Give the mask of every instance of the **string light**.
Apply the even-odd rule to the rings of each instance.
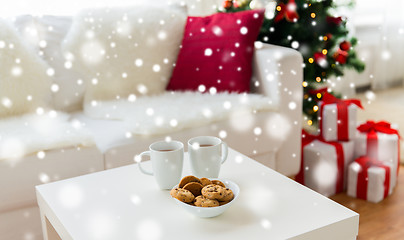
[[[313,123],[312,120],[308,120],[307,122],[310,127]]]
[[[322,95],[321,93],[317,93],[317,98],[320,99],[321,99]]]
[[[304,86],[302,87],[307,87],[308,85],[309,84],[305,81],[303,81],[302,85]]]
[[[313,108],[313,111],[316,112],[317,112],[319,108],[316,104]]]
[[[322,50],[323,55],[325,55],[329,52],[325,49]]]
[[[313,63],[314,61],[314,59],[312,58],[310,58],[308,59],[309,63]]]
[[[327,35],[326,37],[325,35],[323,38],[324,41],[327,41],[328,39]]]
[[[277,11],[281,11],[281,6],[277,6],[276,9]]]
[[[319,82],[321,82],[321,78],[320,77],[316,77],[316,81]]]
[[[314,18],[316,17],[316,14],[315,13],[311,13],[311,17]]]

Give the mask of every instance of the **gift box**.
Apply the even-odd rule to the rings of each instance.
[[[319,122],[320,132],[324,140],[329,141],[348,141],[354,139],[356,131],[357,121],[356,123],[357,109],[358,107],[362,108],[361,102],[355,99],[343,100],[337,98],[330,94],[326,92],[323,95],[322,101],[319,102]]]
[[[377,122],[372,121],[368,121],[365,123],[360,125],[358,128],[355,140],[355,158],[362,156],[367,156],[382,162],[391,163],[393,167],[393,171],[398,175],[399,166],[400,160],[399,162],[400,150],[399,141],[400,137],[398,131],[394,128],[387,122],[383,121]]]
[[[326,142],[320,137],[311,135],[303,131],[302,142],[302,159],[300,172],[296,175],[296,181],[327,197],[343,191],[346,189],[347,181],[347,167],[354,159],[354,141],[338,142]]]
[[[396,175],[393,170],[393,164],[375,160],[366,156],[364,156],[357,159],[352,163],[350,165],[348,171],[348,182],[347,193],[349,196],[358,198],[366,200],[375,203],[382,201],[385,198],[392,193],[394,186],[393,182],[396,182]]]

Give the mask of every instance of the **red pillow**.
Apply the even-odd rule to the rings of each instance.
[[[231,92],[249,92],[252,69],[251,65],[254,47],[254,43],[259,33],[260,28],[263,22],[264,10],[251,10],[232,13],[219,13],[204,17],[188,17],[181,48],[172,76],[166,90],[194,90],[216,92],[226,91]]]

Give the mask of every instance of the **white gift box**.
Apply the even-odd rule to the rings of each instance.
[[[354,104],[350,104],[347,111],[348,115],[348,139],[338,139],[338,123],[339,125],[338,117],[337,104],[328,104],[323,107],[320,101],[319,107],[324,109],[318,111],[323,114],[320,116],[322,120],[320,128],[321,128],[321,133],[325,141],[351,140],[354,139],[356,131],[357,123],[357,109],[358,107]]]
[[[314,140],[303,148],[303,166],[304,185],[323,195],[328,197],[337,193],[337,187],[336,189],[338,172],[337,153],[336,148],[332,145],[318,140]],[[348,141],[346,142],[337,142],[342,145],[344,156],[344,169],[343,176],[344,178],[343,189],[346,189],[347,179],[347,170],[348,166],[354,159],[354,141]]]
[[[380,161],[393,164],[392,165],[395,173],[397,173],[397,169],[399,162],[399,149],[398,143],[399,139],[396,134],[388,134],[377,132],[377,156],[370,156]],[[368,152],[367,145],[367,134],[357,131],[355,141],[354,139],[355,145],[355,159],[361,156],[365,156]]]
[[[386,175],[386,171],[383,167],[372,166],[368,168],[367,198],[366,200],[370,202],[377,203],[384,199],[385,186],[384,184]],[[353,197],[357,197],[357,188],[358,174],[362,167],[361,165],[356,162],[350,164],[348,171],[348,178],[347,195]],[[393,165],[390,163],[382,163],[390,167],[390,176],[389,195],[391,194],[394,188],[396,180],[396,174],[393,173]]]

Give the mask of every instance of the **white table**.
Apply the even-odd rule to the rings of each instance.
[[[153,177],[141,173],[135,164],[52,183],[36,186],[38,203],[41,211],[45,239],[82,240],[103,239],[124,240],[128,239],[143,240],[173,239],[178,240],[217,240],[229,239],[238,240],[269,239],[354,240],[358,233],[359,215],[352,211],[237,152],[230,148],[228,159],[223,165],[219,177],[235,181],[240,187],[240,195],[236,202],[223,214],[215,218],[200,219],[187,212],[174,202],[168,191],[159,190]],[[187,154],[185,155],[183,176],[190,174]],[[145,162],[145,167],[151,167],[149,162]]]

